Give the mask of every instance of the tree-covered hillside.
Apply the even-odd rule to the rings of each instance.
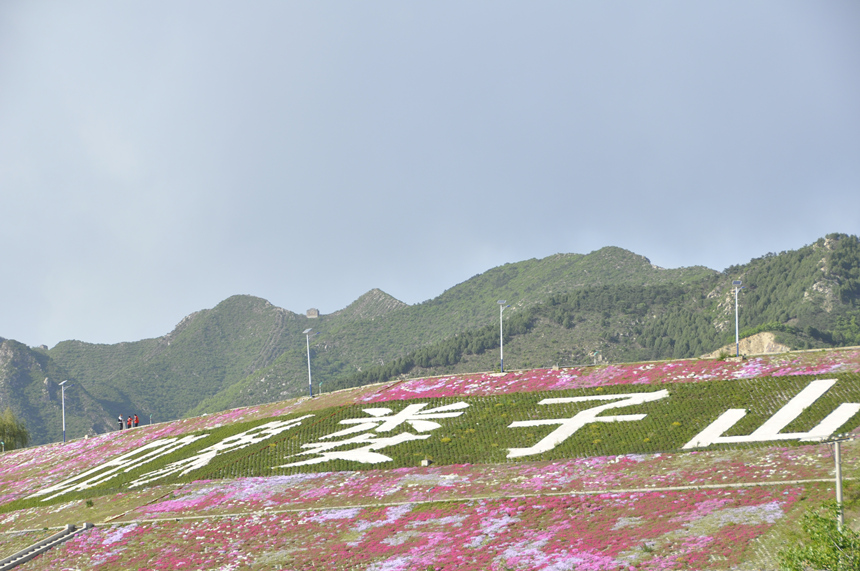
[[[765,331],[777,332],[779,342],[798,349],[860,344],[857,276],[860,271],[860,247],[856,236],[831,235],[799,250],[766,255],[720,273],[702,268],[665,270],[652,266],[647,259],[617,248],[605,248],[586,256],[564,255],[501,266],[456,286],[435,299],[368,322],[327,329],[326,316],[319,323],[322,335],[312,340],[313,377],[327,390],[383,381],[396,377],[487,370],[499,367],[498,298],[506,299],[513,306],[504,312],[506,367],[567,366],[593,362],[621,362],[692,357],[707,353],[734,340],[734,280],[743,280],[744,288],[739,295],[742,337]],[[288,387],[292,378],[298,394],[307,390],[305,347],[295,346],[269,367],[201,403],[193,412],[200,413],[266,400],[269,381]],[[367,344],[346,357],[340,347],[354,338]],[[459,326],[446,335],[435,334],[446,320]],[[474,319],[470,327],[458,325],[465,314]],[[367,364],[368,353],[377,357]]]
[[[0,411],[11,410],[15,418],[23,423],[29,434],[29,442],[36,444],[62,439],[62,397],[59,383],[74,377],[41,351],[34,350],[16,341],[0,339]],[[70,381],[65,392],[66,420],[67,432],[78,435],[102,433],[112,428],[110,413],[91,395],[83,384]]]
[[[264,300],[248,296],[234,296],[222,302],[212,309],[198,312],[187,317],[169,334],[161,338],[114,345],[97,345],[74,341],[62,342],[48,352],[51,358],[62,365],[72,377],[79,379],[115,415],[133,413],[152,415],[161,420],[179,418],[199,402],[238,381],[254,371],[269,364],[299,338],[305,318],[274,306]]]
[[[313,319],[274,306],[265,300],[249,296],[233,296],[214,307],[189,315],[164,337],[106,346],[67,340],[48,350],[29,349],[32,358],[83,388],[100,404],[110,427],[118,414],[135,413],[159,421],[308,394],[308,379],[305,329],[313,328],[310,343],[314,392],[409,376],[488,370],[499,367],[499,298],[511,305],[504,311],[505,363],[506,369],[694,357],[734,341],[734,280],[744,281],[739,295],[741,336],[772,330],[780,342],[797,349],[860,344],[860,244],[857,237],[834,234],[794,251],[769,254],[720,272],[701,267],[662,270],[639,255],[611,246],[586,255],[562,254],[500,266],[464,281],[431,300],[410,306],[377,289],[369,292],[345,309]],[[57,438],[52,432],[38,428],[50,415],[50,403],[33,390],[17,400],[4,398],[0,386],[0,408],[10,405],[14,413],[32,424],[34,443]],[[19,364],[10,364],[5,378],[20,378]]]

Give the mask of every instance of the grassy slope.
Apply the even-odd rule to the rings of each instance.
[[[784,481],[829,479],[833,460],[822,445],[759,446],[692,453],[678,452],[632,456],[593,456],[608,450],[587,448],[602,435],[583,429],[588,438],[558,457],[516,462],[496,458],[492,447],[468,439],[480,434],[447,423],[433,444],[489,455],[483,464],[445,464],[437,451],[437,466],[416,467],[360,472],[316,472],[309,475],[192,482],[129,490],[91,496],[92,508],[82,498],[40,508],[28,508],[0,516],[0,527],[4,532],[92,519],[102,523],[86,537],[44,555],[23,569],[88,565],[107,570],[119,561],[147,568],[169,568],[180,560],[191,566],[218,567],[239,554],[251,568],[293,567],[337,561],[347,568],[371,569],[387,560],[390,568],[439,568],[449,564],[467,568],[529,569],[587,561],[596,569],[615,569],[621,560],[645,569],[773,569],[772,555],[791,533],[803,508],[829,496],[826,483],[776,484]],[[286,414],[289,419],[312,413],[330,423],[349,409],[330,408],[353,403],[398,408],[402,395],[431,396],[450,386],[455,401],[467,392],[483,423],[522,411],[548,387],[568,387],[553,394],[642,391],[668,387],[673,395],[668,411],[649,404],[648,415],[676,446],[700,427],[687,425],[697,413],[683,402],[699,402],[706,422],[723,407],[746,406],[763,419],[812,377],[784,377],[758,381],[708,381],[704,380],[797,372],[841,377],[845,383],[837,396],[855,401],[860,384],[840,371],[860,371],[860,350],[776,357],[742,363],[694,362],[515,373],[502,377],[483,375],[459,376],[441,382],[420,380],[342,392],[315,399],[283,403],[113,434],[71,444],[19,451],[0,460],[0,488],[19,497],[152,439],[203,430],[233,433],[245,422]],[[606,440],[637,442],[648,427],[636,422],[597,426]],[[845,445],[845,476],[854,477],[860,469],[857,443]],[[240,454],[247,459],[270,453],[266,441]],[[798,420],[810,424],[826,412],[829,405]],[[20,545],[20,537],[5,535],[0,545]],[[496,427],[489,431],[502,438],[513,430]],[[233,462],[218,462],[217,470],[231,469]],[[736,488],[731,486],[751,483],[772,485]],[[436,538],[445,542],[449,548],[436,549]],[[724,403],[706,403],[720,394]],[[274,448],[293,440],[280,438]],[[849,510],[849,523],[858,514]],[[466,559],[454,562],[451,553]],[[676,398],[689,391],[690,399]],[[681,489],[691,484],[701,489]]]

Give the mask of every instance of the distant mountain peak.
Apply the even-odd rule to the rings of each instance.
[[[618,263],[632,264],[638,266],[654,266],[648,258],[639,254],[623,248],[614,246],[608,246],[599,249],[588,254],[588,257],[594,257],[602,260],[611,261]]]
[[[346,318],[359,319],[370,319],[382,316],[394,311],[408,306],[409,305],[399,300],[377,288],[374,288],[361,296],[355,301],[347,307],[332,314],[332,315]]]

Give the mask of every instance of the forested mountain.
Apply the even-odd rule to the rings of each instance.
[[[478,275],[425,302],[410,306],[377,289],[369,292],[344,309],[312,320],[251,296],[236,296],[184,318],[171,333],[159,338],[106,346],[67,340],[50,349],[33,349],[5,340],[0,358],[0,410],[9,406],[30,425],[34,443],[59,439],[52,384],[66,378],[77,385],[77,399],[92,396],[100,411],[82,406],[71,414],[74,418],[96,416],[98,421],[80,421],[77,435],[111,429],[117,414],[135,413],[157,421],[287,398],[308,393],[306,342],[302,331],[312,326],[311,351],[314,392],[408,376],[486,370],[499,367],[499,298],[512,305],[504,311],[505,369],[689,357],[709,352],[735,339],[733,279],[744,281],[739,297],[743,336],[762,331],[776,331],[779,341],[797,349],[860,344],[860,239],[834,233],[796,251],[772,253],[720,272],[701,267],[670,269],[656,268],[644,257],[611,246],[586,255],[563,254],[504,265]],[[45,392],[37,385],[50,378]]]
[[[831,235],[799,250],[766,255],[720,273],[703,267],[668,270],[653,267],[647,259],[617,248],[605,248],[586,256],[562,255],[498,267],[450,289],[439,297],[363,326],[373,328],[366,338],[386,341],[372,348],[379,361],[368,366],[355,358],[344,364],[334,328],[318,338],[312,349],[315,378],[324,381],[324,390],[387,380],[394,377],[499,368],[498,298],[507,299],[513,306],[505,312],[505,361],[507,369],[692,357],[709,352],[734,340],[734,279],[745,284],[739,295],[742,337],[763,331],[777,332],[777,342],[799,349],[860,344],[860,308],[858,304],[858,276],[860,272],[860,242],[855,236]],[[235,403],[253,404],[271,380],[285,384],[305,366],[305,348],[297,346],[272,365],[197,406],[195,413],[218,410]],[[472,321],[449,328],[447,337],[441,335],[413,350],[403,350],[410,335],[417,342],[420,338],[411,325],[428,329],[446,320],[457,320],[468,314]]]
[[[73,341],[61,342],[46,353],[67,371],[70,377],[83,380],[89,390],[114,416],[131,412],[153,416],[157,420],[175,419],[183,415],[200,401],[235,383],[259,368],[269,365],[294,342],[304,326],[306,319],[252,296],[232,296],[212,309],[199,311],[184,318],[172,332],[162,338],[112,345],[99,345]]]
[[[31,443],[38,444],[62,439],[62,403],[60,382],[73,378],[42,351],[34,350],[16,341],[0,338],[0,411],[11,409],[16,417],[24,422],[29,433]],[[65,399],[67,433],[77,436],[100,433],[111,429],[110,414],[100,403],[91,396],[83,384],[71,381],[66,384]]]

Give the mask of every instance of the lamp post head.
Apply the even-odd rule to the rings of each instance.
[[[496,302],[500,305],[502,305],[506,304],[506,300],[499,300]]]
[[[307,335],[308,335],[312,329],[313,328],[308,328],[301,333]]]
[[[57,385],[60,386],[66,385],[64,384],[68,382],[68,380],[65,380],[61,382]]]
[[[732,284],[734,287],[738,287],[742,286],[742,281],[740,280],[736,280],[732,282]]]

